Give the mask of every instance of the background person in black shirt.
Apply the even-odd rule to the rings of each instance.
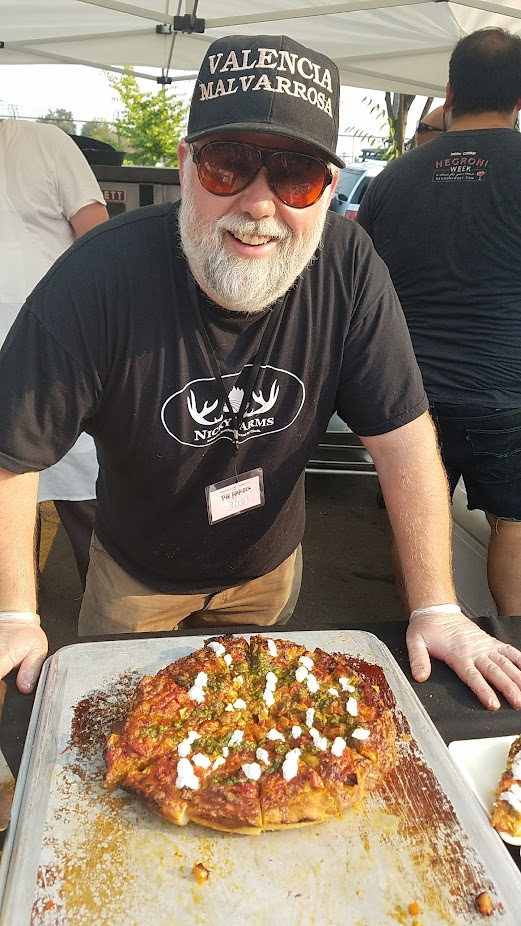
[[[370,234],[378,252],[386,262],[404,310],[438,430],[443,457],[452,492],[463,475],[470,509],[484,510],[491,528],[488,556],[488,582],[500,616],[521,615],[521,186],[520,182],[521,136],[514,129],[521,104],[521,38],[500,29],[483,29],[460,40],[451,57],[445,104],[447,131],[428,144],[401,157],[376,178],[362,204],[357,220]]]

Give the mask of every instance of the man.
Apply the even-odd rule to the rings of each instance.
[[[4,339],[27,296],[60,254],[80,235],[109,218],[101,190],[87,161],[75,144],[65,133],[55,126],[9,119],[0,121],[0,345]],[[72,545],[82,585],[85,581],[95,507],[95,484],[97,469],[95,448],[91,438],[84,433],[65,458],[42,474],[39,489],[39,501],[53,500]]]
[[[521,274],[518,267],[521,250],[521,192],[518,175],[521,152],[521,136],[513,129],[521,103],[521,39],[500,29],[483,29],[459,41],[451,57],[445,103],[447,130],[430,144],[399,159],[374,180],[357,217],[388,266],[403,307],[439,433],[442,451],[452,494],[461,475],[465,481],[469,508],[484,510],[491,528],[488,556],[488,581],[500,615],[521,615]]]
[[[444,106],[439,106],[427,114],[417,122],[415,133],[415,147],[419,147],[426,142],[438,137],[441,133],[445,131],[445,121]]]
[[[214,42],[205,55],[192,101],[186,138],[179,146],[182,206],[149,207],[114,220],[77,243],[31,295],[0,356],[0,386],[10,397],[0,413],[0,506],[10,539],[0,549],[1,673],[19,664],[18,686],[30,690],[45,654],[46,642],[38,620],[31,563],[31,528],[36,470],[57,460],[83,427],[95,436],[100,465],[97,514],[86,590],[80,614],[80,634],[175,629],[182,619],[192,626],[285,623],[294,608],[300,582],[300,544],[304,527],[304,467],[335,407],[362,438],[376,465],[403,562],[412,612],[408,641],[413,674],[420,680],[429,677],[429,653],[450,662],[489,708],[500,707],[487,678],[515,704],[521,707],[521,654],[478,631],[457,608],[450,567],[450,516],[447,489],[423,388],[405,321],[385,268],[362,229],[327,213],[342,161],[337,157],[339,76],[330,59],[283,36],[229,37]],[[31,362],[20,369],[21,343],[30,345]]]

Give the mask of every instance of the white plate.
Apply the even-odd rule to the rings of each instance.
[[[488,814],[491,814],[495,796],[495,790],[505,768],[509,749],[516,736],[504,736],[451,742],[448,747],[453,761],[462,775],[475,793]],[[521,838],[511,836],[505,833],[498,833],[503,840],[512,845],[521,846]]]

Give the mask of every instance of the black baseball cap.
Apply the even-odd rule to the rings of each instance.
[[[300,44],[286,36],[256,36],[234,35],[215,40],[208,48],[199,72],[190,108],[186,141],[190,143],[214,134],[229,131],[255,131],[280,135],[295,139],[313,147],[329,161],[340,167],[346,166],[336,153],[338,134],[340,83],[338,68],[330,58]]]

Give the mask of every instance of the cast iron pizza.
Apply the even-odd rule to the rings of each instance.
[[[500,832],[516,838],[521,837],[521,735],[510,746],[505,770],[502,775],[496,790],[496,800],[493,807],[491,821],[494,828]]]
[[[159,815],[181,826],[191,821],[214,829],[250,834],[323,821],[344,811],[373,788],[396,762],[396,735],[393,712],[381,699],[373,668],[344,654],[310,651],[298,643],[261,636],[241,637],[226,635],[208,639],[203,647],[139,682],[133,702],[120,730],[108,735],[105,752],[107,789],[121,788],[132,793]]]

